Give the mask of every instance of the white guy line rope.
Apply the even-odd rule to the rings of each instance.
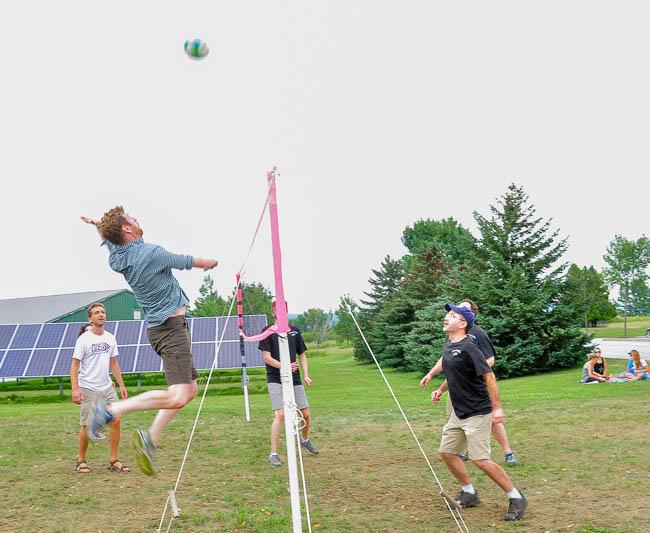
[[[304,469],[303,458],[301,448],[300,431],[306,426],[306,422],[302,413],[294,403],[292,407],[293,413],[294,429],[297,442],[297,447],[299,458],[302,483],[303,496],[305,507],[306,518],[308,529],[308,533],[312,533],[310,514],[307,489]]]
[[[429,468],[433,476],[441,491],[445,490],[434,470],[432,465],[427,456],[396,396],[379,363],[362,330],[361,329],[354,314],[349,304],[346,300],[345,302],[347,309],[355,324],[384,381],[398,408],[406,424]],[[463,533],[469,533],[469,529],[461,515],[459,509],[452,507],[447,499],[443,497],[446,504],[459,529]]]
[[[222,333],[215,350],[215,354],[211,367],[199,405],[181,464],[174,488],[172,492],[175,494],[179,484],[189,452],[205,399],[210,383],[213,372],[215,368],[218,356],[227,328],[224,326]],[[233,293],[230,306],[227,317],[226,324],[231,315],[235,300],[236,291],[240,287],[238,282]],[[168,495],[163,511],[157,532],[160,533],[170,498]],[[174,517],[172,515],[167,531],[168,532]]]

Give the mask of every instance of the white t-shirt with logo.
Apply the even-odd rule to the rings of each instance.
[[[118,355],[117,344],[115,338],[111,333],[106,331],[101,335],[96,335],[89,330],[82,334],[76,341],[73,358],[80,360],[79,373],[79,386],[85,388],[97,391],[103,390],[112,385],[109,373],[110,358]]]

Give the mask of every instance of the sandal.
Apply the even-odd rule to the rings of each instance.
[[[87,461],[81,461],[77,458],[76,467],[76,472],[82,474],[86,474],[91,472],[91,470],[88,466],[86,462]]]
[[[117,459],[116,460],[110,461],[110,465],[108,468],[109,471],[114,471],[122,473],[126,473],[130,471],[131,470],[120,461],[122,460]]]

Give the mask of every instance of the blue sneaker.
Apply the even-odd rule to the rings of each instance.
[[[300,445],[306,449],[310,454],[314,455],[319,454],[319,450],[313,443],[310,439],[304,440],[301,437],[300,441]]]
[[[152,440],[148,430],[138,429],[133,435],[132,442],[136,452],[138,465],[140,469],[145,475],[154,476],[157,472],[157,467],[155,459],[155,451],[156,447]]]
[[[113,420],[113,415],[108,409],[106,402],[102,399],[100,399],[92,406],[87,428],[88,435],[91,440],[96,441],[100,440],[102,437],[100,430]]]

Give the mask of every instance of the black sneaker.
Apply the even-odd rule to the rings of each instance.
[[[480,499],[477,491],[473,494],[472,494],[463,490],[462,489],[457,498],[457,502],[460,507],[464,508],[477,507],[480,503]]]
[[[523,494],[521,494],[522,498],[510,498],[508,511],[505,515],[503,520],[508,521],[520,520],[523,516],[526,508],[528,504],[527,500]]]
[[[467,461],[469,458],[468,453],[466,452],[462,452],[458,454],[458,457],[463,461]]]

